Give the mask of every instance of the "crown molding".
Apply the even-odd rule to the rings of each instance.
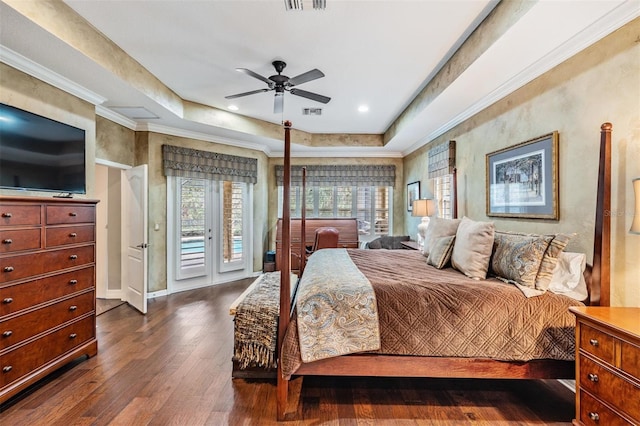
[[[31,60],[4,46],[0,45],[0,61],[27,74],[32,76],[68,93],[88,102],[94,105],[99,105],[106,101],[107,99],[66,78]]]
[[[131,130],[136,130],[137,126],[137,122],[114,111],[109,108],[102,105],[96,105],[95,111],[97,115],[114,122],[127,128]]]
[[[204,133],[187,130],[151,123],[141,123],[136,126],[136,131],[145,131],[199,140],[233,146],[243,148],[255,150],[263,152],[269,156],[271,154],[271,150],[266,146],[261,144],[237,140]]]
[[[403,153],[398,151],[383,151],[377,148],[375,151],[359,151],[354,149],[361,149],[359,148],[345,148],[339,149],[333,148],[329,148],[325,150],[295,151],[292,148],[291,155],[292,158],[344,158],[403,158]],[[284,157],[284,151],[273,151],[270,156],[271,158]]]
[[[469,118],[555,67],[608,35],[634,19],[640,16],[640,9],[636,0],[628,0],[543,57],[466,109],[438,128],[421,138],[401,153],[405,156],[422,147]]]

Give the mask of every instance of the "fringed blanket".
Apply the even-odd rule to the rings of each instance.
[[[323,249],[314,253],[309,259],[299,285],[296,306],[301,357],[304,363],[331,357],[365,351],[380,349],[380,335],[376,297],[369,280],[360,272],[344,249]]]
[[[263,274],[259,279],[254,287],[237,306],[235,314],[234,341],[234,358],[242,369],[252,366],[276,369],[276,349],[279,307],[280,271]]]

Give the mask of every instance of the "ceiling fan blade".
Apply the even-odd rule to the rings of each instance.
[[[269,91],[271,89],[257,89],[259,90],[255,90],[247,92],[237,94],[233,95],[225,96],[225,99],[233,99],[258,93]]]
[[[314,69],[309,71],[292,78],[290,78],[287,85],[290,86],[294,86],[326,76],[318,69]]]
[[[327,103],[331,100],[331,99],[332,98],[321,95],[303,90],[294,88],[290,90],[290,93],[294,95],[299,96],[319,102],[326,104]]]
[[[274,85],[274,82],[271,80],[246,68],[236,68],[236,70],[260,80],[266,83],[271,87]]]
[[[275,94],[274,103],[274,114],[279,114],[283,112],[284,94],[285,93],[277,93]]]

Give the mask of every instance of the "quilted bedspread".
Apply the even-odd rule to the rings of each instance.
[[[426,356],[488,358],[509,361],[528,361],[534,359],[574,360],[575,354],[575,318],[568,310],[568,306],[580,306],[582,302],[548,292],[540,296],[528,298],[515,286],[493,279],[475,281],[450,268],[439,270],[426,264],[426,259],[420,252],[408,250],[367,250],[347,249],[347,253],[358,268],[371,282],[377,299],[380,334],[380,349],[372,352],[384,354]],[[302,363],[297,333],[297,322],[294,314],[283,344],[282,364],[284,377],[290,377]],[[323,269],[332,270],[332,265],[326,264]]]

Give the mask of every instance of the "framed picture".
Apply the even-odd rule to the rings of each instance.
[[[413,201],[419,199],[420,197],[420,181],[415,181],[417,182],[409,183],[407,186],[407,211],[410,212],[412,211],[412,205]]]
[[[505,217],[551,219],[558,220],[559,216],[558,185],[558,131],[554,132],[486,155],[486,216]]]

